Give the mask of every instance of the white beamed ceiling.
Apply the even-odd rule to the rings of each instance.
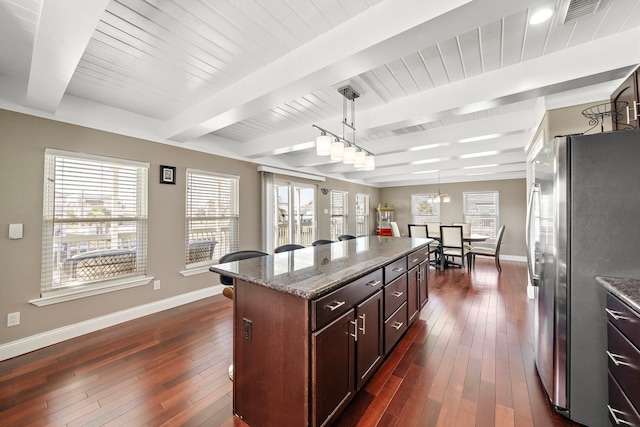
[[[640,0],[604,0],[597,11],[564,24],[557,13],[551,20],[535,26],[528,23],[530,16],[545,4],[561,11],[569,0],[451,0],[447,2],[423,0],[0,0],[0,108],[262,164],[384,187],[430,183],[451,182],[521,178],[525,177],[525,152],[544,110],[606,100],[640,62]],[[356,101],[356,143],[376,155],[376,170],[364,171],[315,155],[315,124],[341,135],[343,99],[336,89],[350,83],[361,95]]]

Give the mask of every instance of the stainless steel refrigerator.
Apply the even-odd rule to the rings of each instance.
[[[533,182],[529,195],[527,222],[527,245],[530,280],[534,286],[535,304],[535,365],[548,397],[557,410],[568,418],[589,426],[608,426],[607,395],[607,378],[605,290],[593,280],[596,275],[640,277],[640,146],[640,129],[587,135],[559,137],[545,143],[528,165]]]

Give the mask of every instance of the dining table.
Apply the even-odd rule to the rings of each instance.
[[[463,239],[464,241],[469,243],[478,242],[483,242],[489,239],[490,237],[491,236],[480,234],[473,233],[468,235],[463,235]],[[438,240],[440,240],[440,234],[438,233],[429,233],[429,237]]]

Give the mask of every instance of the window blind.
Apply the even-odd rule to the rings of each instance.
[[[238,250],[239,246],[239,177],[187,169],[186,212],[186,234],[185,263],[188,268],[211,264],[211,260],[217,260],[224,254]]]
[[[369,198],[370,198],[368,194],[362,194],[358,193],[356,196],[356,236],[370,235],[369,214],[370,211],[369,206]]]
[[[148,164],[139,162],[46,149],[45,155],[42,289],[43,293],[57,289],[96,284],[112,279],[146,274],[147,244],[147,220]]]
[[[471,224],[471,232],[490,236],[490,240],[495,240],[499,224],[499,193],[496,191],[490,191],[488,192],[467,192],[463,193],[464,222]]]
[[[330,194],[330,201],[331,205],[330,207],[331,215],[331,240],[337,240],[337,237],[347,233],[347,199],[348,193],[340,191],[332,190]]]

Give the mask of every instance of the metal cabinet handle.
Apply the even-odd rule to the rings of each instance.
[[[340,307],[346,303],[346,301],[335,301],[331,303],[324,306],[332,311],[336,311],[335,310]],[[335,305],[332,305],[333,304]]]
[[[360,330],[362,333],[362,335],[365,335],[366,333],[366,313],[359,316],[362,320],[362,326],[360,329]]]
[[[418,261],[420,259],[416,258],[409,261],[412,263],[414,263]]]
[[[395,272],[400,272],[404,270],[404,268],[402,267],[398,267],[391,270]]]
[[[397,321],[392,325],[391,326],[397,330],[398,330],[403,326],[403,322],[397,322]]]
[[[365,286],[369,286],[374,287],[380,284],[382,282],[378,280],[374,280],[365,284],[367,285]]]
[[[607,407],[616,425],[626,424],[627,425],[633,425],[633,424],[629,422],[622,419],[618,418],[617,414],[622,415],[626,415],[621,411],[613,408],[609,405],[607,405]]]
[[[624,356],[612,353],[611,352],[607,350],[606,352],[608,356],[616,366],[632,366],[632,364],[623,361],[618,359],[624,359]]]
[[[357,317],[355,321],[350,321],[350,323],[354,325],[354,332],[353,334],[349,334],[353,337],[354,337],[354,341],[357,342],[358,340],[358,334]]]
[[[631,320],[627,317],[623,316],[624,313],[617,311],[611,310],[607,308],[605,308],[605,310],[613,319],[618,320]]]
[[[399,297],[403,295],[403,292],[397,291],[396,291],[391,294],[391,295],[398,298]]]

